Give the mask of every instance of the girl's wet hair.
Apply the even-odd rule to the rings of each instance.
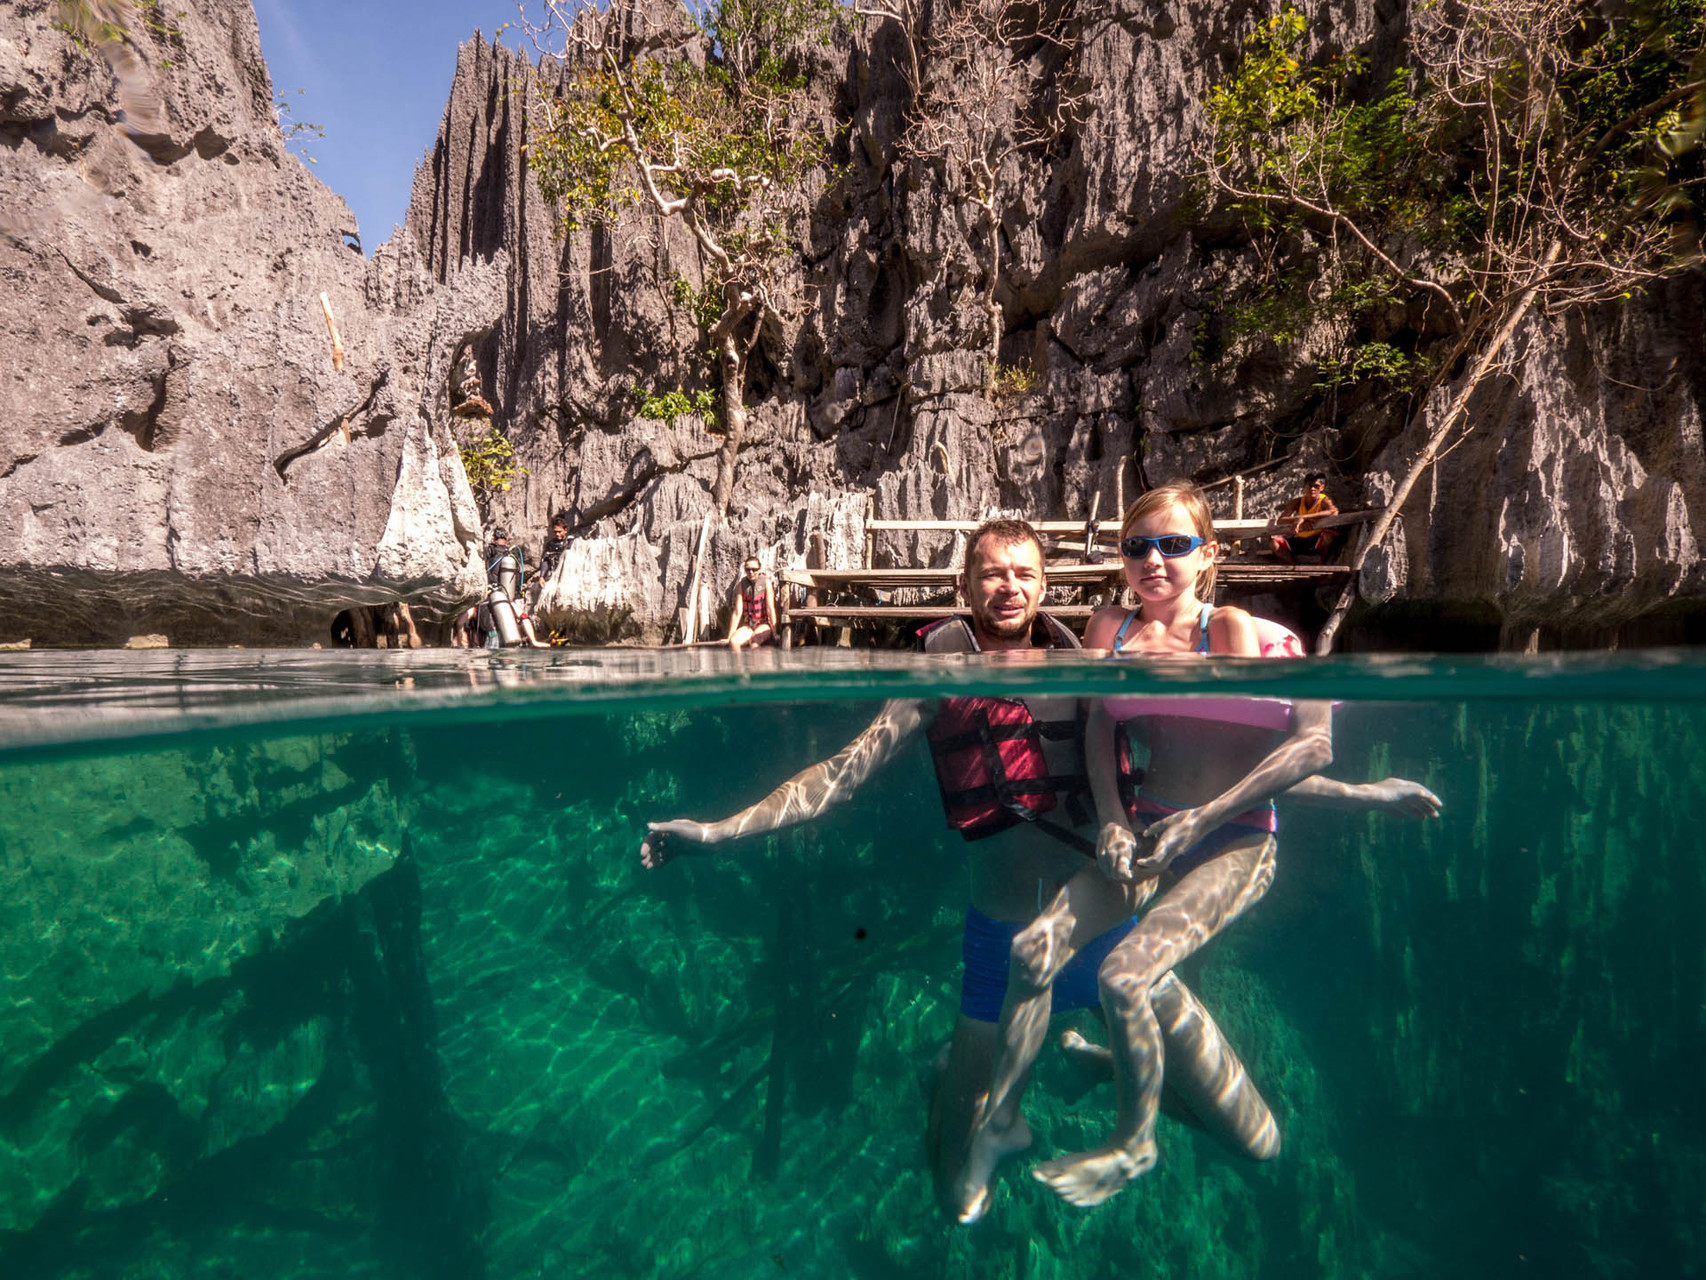
[[[1187,482],[1177,482],[1156,487],[1140,495],[1125,512],[1121,524],[1121,537],[1126,536],[1134,525],[1143,519],[1174,506],[1181,508],[1193,524],[1196,534],[1211,543],[1217,542],[1212,515],[1204,492],[1197,485]],[[1197,598],[1206,603],[1211,601],[1217,575],[1217,560],[1211,560],[1199,575],[1196,587]]]

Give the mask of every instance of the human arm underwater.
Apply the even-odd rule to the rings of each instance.
[[[1111,878],[1122,883],[1156,873],[1229,819],[1329,766],[1332,760],[1331,704],[1325,701],[1307,700],[1294,703],[1290,735],[1234,786],[1201,805],[1171,814],[1146,828],[1142,835],[1152,843],[1149,854],[1138,858],[1138,840],[1123,822],[1104,822],[1097,858]],[[1098,791],[1098,808],[1101,813],[1102,798]]]
[[[1443,801],[1425,785],[1403,778],[1389,777],[1375,783],[1351,784],[1317,776],[1304,779],[1283,793],[1282,799],[1295,799],[1315,806],[1346,810],[1372,809],[1394,815],[1426,819],[1439,816],[1443,808]]]
[[[685,851],[683,845],[713,845],[744,836],[767,833],[816,818],[828,808],[849,798],[876,769],[894,756],[925,721],[925,703],[915,700],[892,700],[886,703],[871,724],[831,759],[815,764],[792,777],[760,801],[724,819],[707,823],[684,819],[648,823],[648,834],[640,849],[641,864],[653,870]]]

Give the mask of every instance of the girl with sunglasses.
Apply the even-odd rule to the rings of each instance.
[[[1155,902],[1098,968],[1098,985],[1111,1039],[1118,1114],[1114,1136],[1099,1149],[1042,1163],[1032,1172],[1064,1199],[1084,1207],[1101,1203],[1156,1162],[1154,1131],[1161,1095],[1164,1040],[1149,998],[1156,982],[1262,897],[1275,874],[1274,796],[1318,772],[1332,761],[1330,707],[1324,703],[1249,698],[1129,697],[1093,702],[1086,728],[1086,764],[1101,823],[1096,867],[1086,867],[1061,889],[1048,909],[1015,938],[997,1068],[979,1117],[993,1117],[1030,1070],[1047,1029],[1051,982],[1080,946]],[[1120,533],[1125,574],[1139,607],[1103,609],[1089,622],[1084,648],[1155,657],[1260,656],[1256,623],[1244,610],[1210,604],[1218,546],[1206,501],[1195,486],[1180,484],[1146,492],[1126,513]],[[1146,773],[1131,763],[1139,741],[1149,749]],[[1125,721],[1131,745],[1116,751],[1116,726]],[[1261,1155],[1278,1153],[1276,1130]]]

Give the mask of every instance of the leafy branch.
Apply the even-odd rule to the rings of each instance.
[[[779,264],[794,244],[791,226],[799,211],[795,185],[821,157],[828,139],[807,107],[804,78],[787,55],[801,40],[826,37],[835,8],[831,0],[699,0],[678,12],[675,29],[661,29],[650,15],[657,11],[632,0],[546,0],[547,22],[530,28],[535,43],[562,67],[562,89],[541,101],[527,156],[543,192],[557,207],[563,232],[637,206],[682,222],[698,246],[707,293],[715,290],[717,305],[699,301],[693,311],[707,325],[721,380],[724,438],[711,497],[717,511],[726,512],[748,416],[744,401],[749,362],[766,328],[779,328],[782,319],[776,300]]]
[[[1698,143],[1706,132],[1706,0],[1645,0],[1616,11],[1589,0],[1443,0],[1414,8],[1408,67],[1368,93],[1366,60],[1353,55],[1312,63],[1306,56],[1306,23],[1289,9],[1259,26],[1234,74],[1207,99],[1209,138],[1200,162],[1208,209],[1241,219],[1262,263],[1253,298],[1288,300],[1304,321],[1327,322],[1347,331],[1389,302],[1423,315],[1411,334],[1419,344],[1443,332],[1443,349],[1425,355],[1431,386],[1455,376],[1453,393],[1352,566],[1382,540],[1412,487],[1452,434],[1469,430],[1466,411],[1475,389],[1501,366],[1510,339],[1533,309],[1552,315],[1626,297],[1703,260],[1696,192],[1704,180]],[[1355,592],[1352,579],[1318,642],[1325,652]],[[1323,370],[1324,381],[1358,372],[1354,359]],[[1365,372],[1391,365],[1371,355]]]

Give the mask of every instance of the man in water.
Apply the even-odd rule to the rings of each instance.
[[[1324,562],[1340,537],[1338,529],[1310,527],[1309,518],[1340,514],[1339,510],[1325,491],[1326,478],[1321,472],[1306,476],[1303,495],[1297,499],[1291,509],[1277,518],[1275,523],[1289,532],[1272,536],[1272,548],[1278,558],[1287,563],[1294,563],[1297,553],[1314,553]]]
[[[974,1122],[990,1086],[999,1043],[998,1022],[1011,973],[1013,938],[1094,854],[1092,813],[1078,803],[1086,795],[1077,698],[890,700],[867,728],[836,756],[802,771],[755,805],[714,823],[684,820],[650,823],[640,860],[654,870],[695,845],[711,845],[808,821],[848,797],[922,728],[928,735],[948,822],[977,844],[963,951],[965,968],[954,1036],[939,1063],[926,1143],[938,1200],[961,1221],[974,1221],[987,1205],[989,1184],[1000,1159],[1029,1147],[1031,1136],[1020,1110],[1022,1082],[973,1144]],[[930,629],[925,652],[978,652],[1006,662],[1039,659],[1045,649],[1077,650],[1076,636],[1039,609],[1047,586],[1040,540],[1023,521],[987,521],[970,538],[961,586],[972,615]],[[1155,986],[1151,1000],[1166,1039],[1168,1081],[1211,1130],[1259,1160],[1278,1154],[1278,1134],[1273,1117],[1209,1013],[1173,974]],[[1082,947],[1053,983],[1053,1011],[1099,1007],[1096,974],[1100,962],[1132,926],[1128,921]],[[1424,788],[1391,780],[1370,789],[1325,782],[1317,797],[1328,802],[1380,805],[1398,812]],[[1069,1033],[1063,1047],[1106,1071],[1109,1056]]]
[[[742,579],[737,583],[734,616],[732,620],[728,642],[731,650],[778,643],[777,619],[770,576],[762,570],[760,561],[755,555],[745,560]]]

